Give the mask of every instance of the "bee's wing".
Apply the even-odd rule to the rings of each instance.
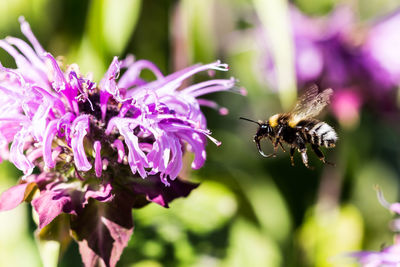
[[[294,127],[299,121],[317,116],[330,101],[330,98],[333,92],[331,88],[326,89],[320,93],[318,93],[318,88],[316,85],[312,85],[312,86],[308,88],[304,95],[299,98],[295,106],[291,112],[290,111],[291,116],[289,122],[290,126]]]

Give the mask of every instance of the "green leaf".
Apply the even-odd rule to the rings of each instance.
[[[102,33],[104,40],[105,45],[108,53],[114,55],[120,55],[125,48],[134,30],[138,20],[140,12],[141,4],[141,0],[119,0],[117,5],[115,1],[109,0],[103,0],[103,18],[101,21],[103,25],[102,28],[103,32]]]
[[[180,221],[190,230],[200,234],[209,232],[219,228],[228,222],[236,212],[237,208],[236,200],[234,194],[221,184],[216,182],[209,181],[205,181],[195,190],[185,199],[178,199],[172,203],[172,207],[171,212],[173,212],[175,217]]]
[[[52,240],[44,240],[36,243],[41,257],[43,266],[46,267],[54,267],[58,266],[59,255],[60,247],[60,243],[56,241]]]
[[[64,252],[65,252],[69,245],[72,240],[69,234],[69,225],[70,215],[66,214],[60,214],[50,223],[40,230],[39,229],[35,232],[36,242],[42,261],[43,266],[48,267],[58,266],[59,256]]]
[[[203,0],[199,1],[187,0],[182,0],[180,6],[180,15],[181,20],[178,27],[173,30],[181,30],[179,34],[183,36],[187,41],[183,44],[188,46],[189,58],[190,62],[208,62],[215,61],[216,47],[215,26],[213,22],[214,8],[215,3],[214,0]]]
[[[144,260],[137,263],[135,263],[129,266],[133,267],[160,267],[164,266],[162,264],[155,261],[149,260]]]
[[[335,0],[322,0],[318,1],[308,0],[297,0],[297,6],[301,9],[306,13],[311,14],[325,14],[331,11],[334,7],[337,1]]]
[[[276,186],[271,179],[265,179],[265,176],[257,179],[251,180],[251,183],[242,184],[247,197],[249,200],[252,206],[256,216],[263,230],[270,235],[276,240],[283,243],[288,237],[291,231],[291,220],[288,208],[283,197]]]
[[[327,266],[342,266],[349,260],[343,256],[346,253],[352,252],[361,249],[363,236],[363,220],[359,211],[353,205],[346,205],[336,209],[321,211],[313,207],[308,211],[303,224],[300,229],[298,237],[299,244],[305,253],[304,258],[308,261],[306,266],[315,266],[322,267]]]
[[[393,217],[391,213],[379,203],[374,186],[377,185],[381,188],[386,199],[390,203],[398,201],[398,176],[395,170],[383,161],[375,160],[371,161],[368,161],[361,165],[356,170],[352,200],[359,209],[363,215],[366,228],[366,238],[365,247],[368,249],[378,250],[384,242],[388,244],[392,243],[393,233],[388,228],[388,223]]]
[[[285,242],[291,233],[292,226],[290,213],[289,212],[288,207],[281,193],[270,177],[265,173],[262,175],[252,174],[246,173],[238,169],[232,169],[230,174],[235,178],[247,200],[250,204],[253,211],[262,229],[267,235],[272,237],[280,243]]]
[[[76,54],[78,62],[84,74],[89,71],[93,72],[96,79],[100,78],[105,71],[113,56],[118,56],[122,54],[135,28],[140,12],[141,0],[120,0],[117,5],[115,1],[107,0],[96,0],[91,2],[86,23],[86,28],[79,48]]]
[[[281,266],[282,262],[282,257],[278,245],[268,236],[263,233],[253,225],[242,219],[237,219],[234,223],[231,229],[227,258],[222,266],[230,267],[253,266],[267,266],[272,267],[277,266]]]
[[[37,267],[42,266],[39,255],[38,255],[35,244],[31,237],[32,233],[29,232],[29,220],[27,210],[27,204],[21,203],[19,206],[10,211],[0,212],[0,266],[28,266]],[[17,181],[17,179],[21,174],[12,163],[5,161],[0,164],[0,193],[15,185]],[[21,252],[23,252],[23,256],[21,256]]]
[[[135,217],[140,221],[142,225],[156,225],[160,233],[168,240],[177,240],[182,238],[183,229],[187,229],[195,233],[202,234],[208,233],[221,227],[230,221],[236,212],[237,208],[237,203],[234,194],[225,187],[219,183],[210,181],[204,181],[197,189],[192,191],[188,197],[174,200],[170,205],[170,209],[166,209],[159,206],[151,204],[139,210],[135,210]]]

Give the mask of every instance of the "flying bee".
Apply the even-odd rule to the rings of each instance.
[[[322,146],[329,148],[334,147],[338,138],[334,129],[326,123],[315,118],[330,101],[333,90],[329,88],[319,93],[317,85],[313,85],[306,90],[305,94],[300,97],[292,110],[287,113],[276,114],[272,116],[266,121],[256,121],[241,117],[241,119],[256,123],[259,127],[254,137],[254,141],[260,154],[265,157],[275,157],[279,147],[280,146],[285,153],[284,147],[282,143],[286,143],[290,148],[290,157],[292,166],[294,166],[294,160],[293,158],[296,148],[301,155],[302,161],[305,166],[309,168],[306,143],[310,144],[312,149],[322,162],[328,164],[333,164],[326,161],[324,156],[320,148]],[[261,148],[260,142],[263,138],[267,138],[272,142],[274,150],[272,154],[265,155]]]

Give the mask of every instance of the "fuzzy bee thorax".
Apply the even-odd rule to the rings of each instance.
[[[276,127],[278,124],[278,120],[280,116],[280,114],[274,114],[276,115],[271,116],[268,121],[268,123],[269,123],[271,127]]]

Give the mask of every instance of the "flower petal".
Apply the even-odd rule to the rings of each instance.
[[[44,135],[43,142],[43,159],[47,168],[52,168],[55,166],[55,162],[52,157],[52,143],[55,136],[57,132],[57,126],[58,120],[52,120],[48,125]]]
[[[23,171],[25,175],[28,175],[32,173],[34,166],[27,158],[24,153],[24,146],[29,133],[25,128],[23,128],[14,136],[14,140],[11,146],[10,153],[10,161],[14,163],[17,168]]]
[[[20,184],[12,187],[10,188],[6,191],[1,194],[0,199],[0,211],[4,211],[13,209],[16,207],[23,201],[25,197],[25,193],[26,189],[29,184],[30,183],[23,183],[25,184]]]
[[[94,145],[95,159],[95,173],[97,177],[101,177],[102,171],[102,161],[100,151],[101,153],[101,143],[99,141],[95,141]]]
[[[97,186],[96,187],[96,188],[89,187],[85,194],[84,199],[85,197],[85,206],[88,202],[89,198],[92,198],[102,202],[108,202],[112,200],[113,196],[112,191],[113,188],[110,182],[105,184],[101,184]]]
[[[20,15],[19,20],[19,21],[21,25],[21,29],[22,33],[26,36],[33,46],[37,54],[41,55],[45,53],[45,51],[40,44],[33,33],[30,27],[29,23],[26,22],[24,17]]]
[[[90,170],[92,166],[89,162],[87,158],[83,142],[83,140],[87,133],[89,129],[89,115],[81,115],[74,120],[72,127],[73,132],[71,134],[71,144],[74,156],[75,164],[78,170],[82,171],[86,171]]]
[[[139,147],[139,141],[137,136],[133,133],[133,129],[138,125],[136,120],[114,117],[116,118],[111,119],[109,123],[106,132],[108,135],[114,127],[117,127],[120,133],[124,138],[127,146],[129,150],[128,157],[128,162],[131,168],[132,174],[138,172],[141,177],[144,178],[148,175],[145,168],[149,167],[146,155]]]
[[[121,88],[129,88],[136,85],[139,79],[140,74],[143,69],[148,69],[153,72],[153,73],[158,81],[164,77],[161,72],[155,64],[149,61],[145,60],[139,60],[130,65],[130,66],[125,72],[119,80],[117,85]]]
[[[109,67],[104,77],[100,82],[99,86],[101,90],[106,91],[115,97],[119,97],[119,89],[117,85],[116,80],[118,78],[120,71],[120,62],[119,62],[117,57],[114,57],[112,62]]]
[[[120,163],[122,162],[125,155],[125,151],[124,146],[121,140],[117,139],[116,139],[113,144],[113,146],[117,149],[118,153],[118,158],[117,162]]]
[[[32,200],[32,204],[39,216],[39,228],[41,229],[50,223],[56,217],[63,212],[67,212],[71,210],[72,201],[70,196],[66,194],[62,191],[53,191],[49,190],[41,192],[40,196]]]

